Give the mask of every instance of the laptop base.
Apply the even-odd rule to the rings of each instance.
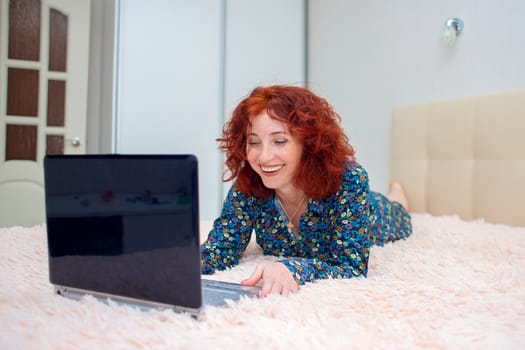
[[[112,295],[96,292],[83,290],[75,288],[59,286],[54,286],[56,294],[60,295],[69,299],[80,301],[85,296],[92,296],[99,301],[107,304],[111,301],[121,305],[131,306],[131,307],[140,309],[142,311],[159,310],[170,309],[176,312],[183,313],[188,313],[195,317],[199,317],[202,312],[202,308],[190,308],[154,302],[119,296]]]
[[[55,293],[70,299],[78,301],[87,295],[92,296],[98,300],[107,304],[111,301],[121,305],[129,306],[140,309],[141,311],[160,310],[169,309],[175,312],[182,313],[187,313],[196,318],[201,318],[203,311],[206,306],[220,306],[225,304],[227,300],[236,301],[244,297],[258,297],[261,288],[258,286],[243,286],[239,284],[226,282],[202,279],[202,289],[203,305],[199,308],[191,308],[126,297],[107,294],[68,287],[55,285]]]

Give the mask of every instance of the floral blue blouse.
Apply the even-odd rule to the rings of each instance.
[[[341,187],[334,195],[318,200],[309,200],[307,208],[300,218],[299,233],[298,237],[288,231],[286,216],[274,197],[261,198],[244,195],[233,185],[224,202],[221,216],[215,220],[206,242],[201,245],[202,273],[207,274],[236,265],[250,240],[253,231],[256,236],[256,241],[262,248],[264,254],[281,257],[280,261],[291,271],[296,281],[301,284],[318,279],[331,278],[349,278],[367,274],[370,246],[374,244],[379,245],[407,237],[411,234],[411,217],[399,203],[390,201],[384,196],[378,193],[369,191],[368,174],[358,163],[346,163]]]

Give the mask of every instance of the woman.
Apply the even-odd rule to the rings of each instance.
[[[324,99],[301,87],[287,86],[270,86],[255,88],[248,97],[241,101],[224,127],[222,138],[218,139],[221,150],[226,153],[226,164],[230,172],[224,181],[235,180],[225,200],[220,217],[216,219],[206,242],[201,245],[202,273],[209,274],[235,265],[248,244],[253,230],[264,254],[278,256],[278,261],[258,266],[250,277],[240,283],[246,285],[254,285],[262,281],[261,295],[296,292],[303,283],[324,278],[348,278],[367,275],[370,244],[380,245],[411,235],[411,219],[407,211],[407,201],[400,185],[394,182],[387,197],[369,190],[367,171],[355,161],[354,151],[340,125],[341,118]]]

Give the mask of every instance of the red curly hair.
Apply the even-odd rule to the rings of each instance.
[[[257,87],[244,99],[237,106],[233,112],[231,119],[224,125],[222,137],[217,139],[219,143],[219,149],[226,153],[226,164],[230,172],[229,176],[225,173],[222,181],[228,181],[236,179],[236,184],[241,192],[259,197],[271,196],[274,191],[265,187],[259,175],[252,169],[247,160],[247,154],[246,150],[248,133],[251,128],[251,118],[257,116],[266,111],[271,118],[285,123],[291,135],[303,143],[303,150],[301,162],[293,180],[295,185],[313,199],[319,199],[334,194],[341,185],[345,162],[354,161],[354,150],[340,125],[341,119],[325,99],[318,96],[307,89],[301,87],[276,85],[265,87]]]

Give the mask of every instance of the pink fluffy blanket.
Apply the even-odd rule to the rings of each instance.
[[[48,280],[45,225],[28,228],[17,227],[0,229],[0,349],[7,349],[172,349],[350,349],[418,349],[525,349],[525,228],[489,224],[481,221],[465,222],[456,217],[434,217],[424,214],[414,214],[414,235],[406,240],[372,249],[368,277],[346,280],[325,280],[303,286],[298,293],[287,297],[274,295],[264,299],[242,300],[223,307],[208,307],[204,320],[196,320],[187,315],[165,310],[140,311],[129,306],[102,303],[89,296],[78,302],[54,295]],[[239,266],[215,275],[216,279],[238,281],[249,275],[256,263],[273,259],[261,256],[258,247],[252,241]]]

